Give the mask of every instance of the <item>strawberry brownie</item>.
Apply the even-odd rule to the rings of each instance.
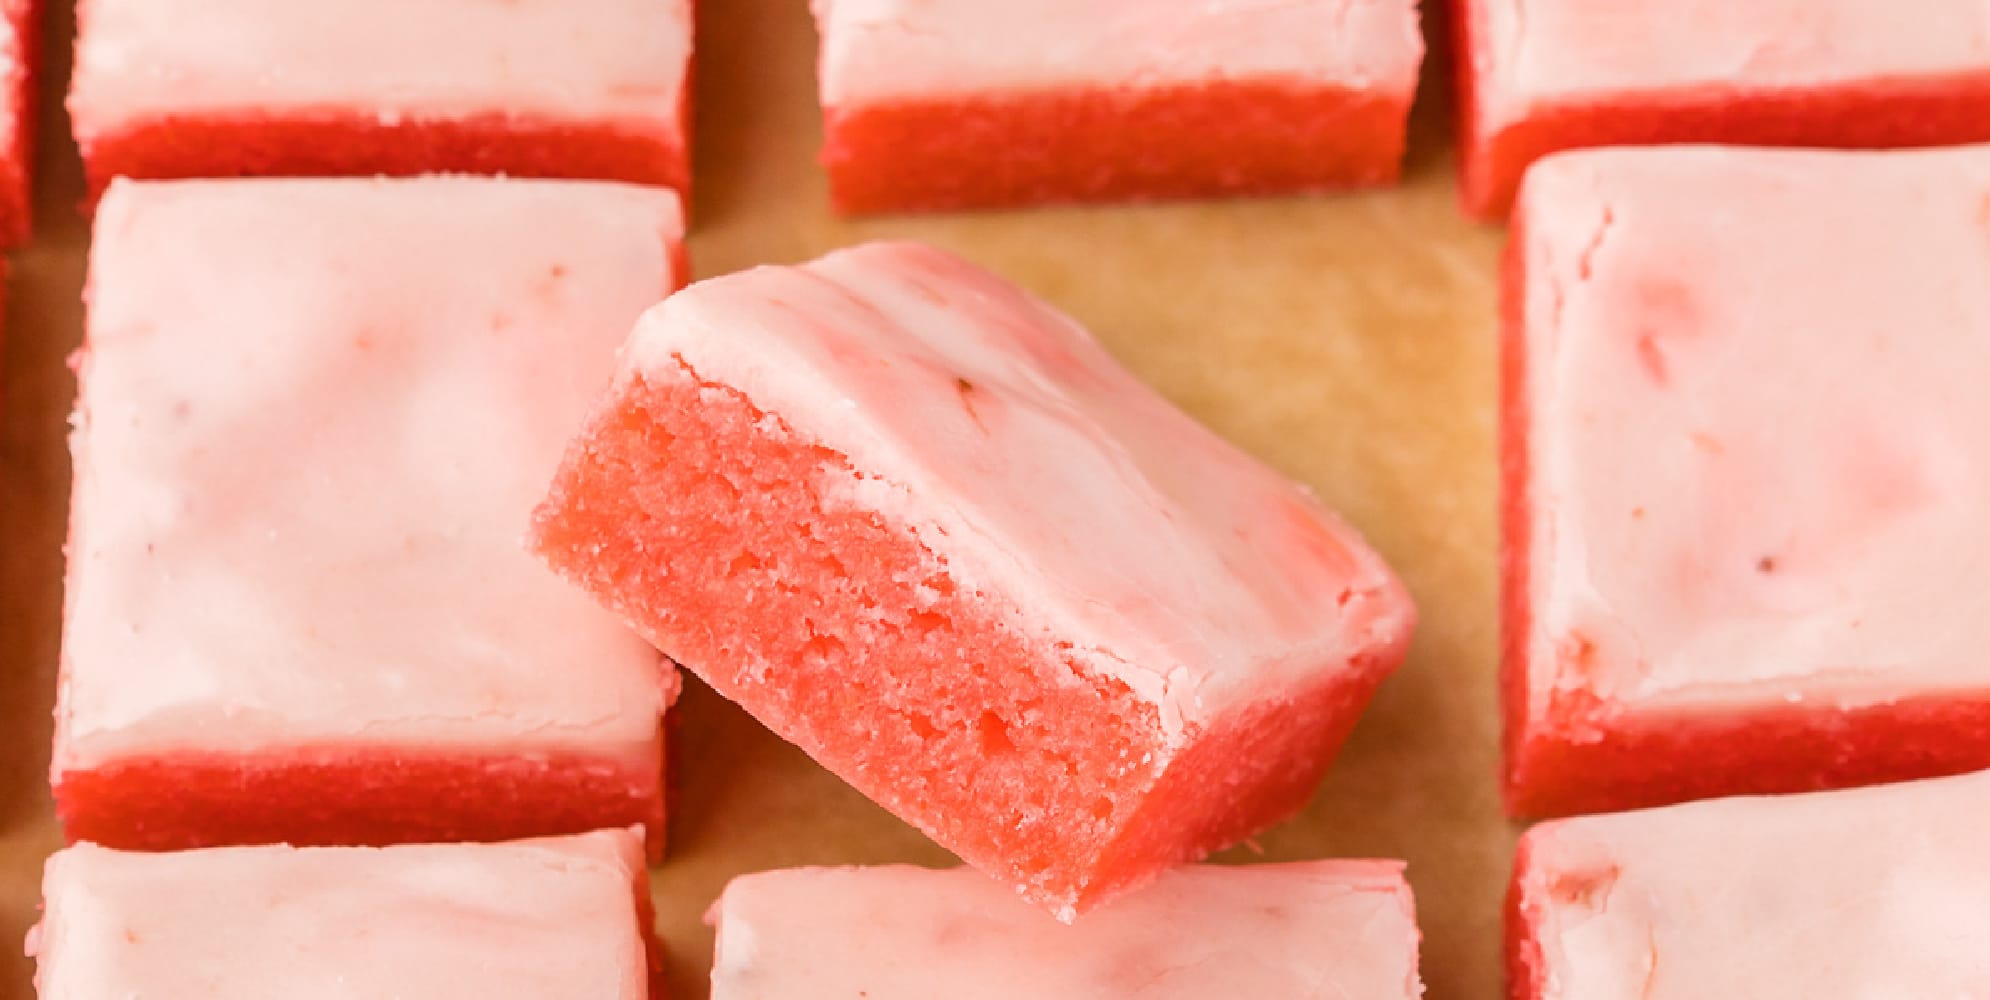
[[[650,929],[648,888],[639,832],[606,830],[573,836],[492,844],[404,845],[382,848],[261,846],[165,853],[128,853],[83,843],[54,854],[44,869],[42,921],[29,937],[41,1000],[106,1000],[112,998],[247,1000],[279,996],[301,1000],[395,997],[642,1000],[650,996],[657,949]]]
[[[1537,826],[1522,838],[1508,902],[1509,997],[1513,1000],[1701,1000],[1719,997],[1762,999],[1990,997],[1990,854],[1983,850],[1982,824],[1990,817],[1990,773],[1890,786],[1777,797],[1714,800],[1645,811],[1556,821]]]
[[[1724,794],[1786,792],[1932,776],[1990,767],[1990,664],[1981,627],[1990,627],[1990,538],[1980,528],[1990,497],[1990,279],[1990,147],[1923,151],[1851,152],[1672,147],[1560,153],[1532,170],[1517,209],[1504,290],[1503,459],[1503,674],[1508,808],[1523,816],[1611,810]]]
[[[1461,154],[1463,199],[1469,213],[1503,219],[1527,166],[1550,152],[1582,147],[1693,142],[1836,147],[1890,147],[1944,145],[1990,140],[1990,7],[1977,0],[1923,0],[1907,6],[1870,0],[1672,0],[1663,4],[1582,0],[1463,0],[1454,16],[1463,111]]]
[[[1331,997],[1346,1000],[1414,1000],[1421,995],[1417,969],[1419,940],[1412,897],[1399,862],[1317,861],[1249,866],[1191,866],[1167,872],[1142,890],[1101,907],[1070,928],[1059,924],[972,869],[934,870],[906,867],[786,870],[751,875],[732,881],[707,918],[717,931],[712,1000],[811,1000],[822,997],[866,997],[876,1000],[1033,998],[1037,1000],[1202,1000],[1222,996],[1265,998]]]
[[[453,178],[410,180],[116,182],[101,205],[90,266],[88,327],[80,361],[67,600],[52,779],[67,837],[138,850],[265,842],[332,844],[509,839],[646,823],[661,844],[661,718],[676,676],[641,639],[547,572],[520,545],[524,524],[571,431],[612,376],[615,349],[636,318],[680,278],[678,199],[668,190],[604,183]]]
[[[1216,437],[1134,378],[1072,320],[988,272],[921,244],[869,244],[795,267],[764,267],[694,285],[651,311],[635,329],[613,388],[569,451],[534,527],[537,551],[677,660],[851,783],[958,854],[1066,918],[1181,861],[1232,843],[1298,810],[1376,688],[1404,657],[1415,613],[1403,586],[1353,530],[1296,485]]]
[[[15,247],[27,242],[31,231],[32,185],[38,69],[40,0],[0,0],[0,247]]]
[[[69,108],[94,193],[115,177],[172,178],[266,175],[406,175],[447,172],[624,181],[687,188],[692,0],[344,0],[338,3],[273,3],[268,0],[79,0],[76,58]]]
[[[823,154],[836,207],[845,212],[948,210],[1071,200],[1177,198],[1315,190],[1393,182],[1400,172],[1407,118],[1423,52],[1415,0],[1290,0],[1278,3],[1213,3],[1191,0],[813,0],[821,37],[819,73],[827,136]]]

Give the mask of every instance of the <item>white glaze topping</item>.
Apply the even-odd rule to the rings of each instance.
[[[1135,379],[1072,320],[1000,279],[948,254],[917,244],[869,244],[796,267],[764,267],[700,283],[672,297],[644,318],[624,354],[632,370],[674,370],[680,358],[703,380],[724,384],[851,461],[861,478],[818,484],[833,498],[911,526],[961,583],[1011,611],[1025,634],[1074,645],[1074,656],[1160,706],[1163,725],[1175,730],[1344,670],[1348,656],[1365,653],[1393,662],[1407,643],[1415,613],[1400,583],[1354,531],[1288,480],[1224,442]]]
[[[653,747],[659,716],[676,682],[652,649],[522,551],[523,528],[568,436],[612,375],[615,348],[637,316],[673,285],[668,251],[682,229],[673,193],[624,185],[455,178],[402,181],[267,181],[115,184],[98,211],[76,433],[76,475],[56,768],[84,767],[129,753],[360,745],[634,754]]]
[[[691,3],[687,0],[346,0],[335,3],[296,3],[265,0],[83,0],[70,107],[81,140],[161,116],[205,113],[290,116],[337,112],[377,116],[385,123],[404,118],[450,119],[476,115],[532,116],[560,121],[634,120],[674,131],[692,45]]]
[[[267,1000],[377,1000],[395,997],[542,1000],[559,997],[641,1000],[648,996],[645,930],[639,926],[634,891],[643,874],[639,835],[615,829],[571,837],[493,844],[334,848],[247,847],[158,854],[124,853],[82,843],[54,855],[45,868],[43,921],[30,938],[29,951],[40,959],[37,981],[41,1000]]]
[[[1717,800],[1662,809],[1547,823],[1526,835],[1531,862],[1521,877],[1523,903],[1542,945],[1545,986],[1534,1000],[1704,1000],[1718,996],[1769,1000],[1990,997],[1990,853],[1982,849],[1983,822],[1990,817],[1990,774],[1901,785],[1784,797]]]
[[[1015,0],[811,0],[823,38],[819,69],[823,103],[834,108],[898,99],[1027,91],[1191,85],[1224,80],[1270,80],[1334,86],[1406,97],[1414,90],[1423,50],[1415,0]]]
[[[1871,0],[1670,0],[1664,3],[1602,2],[1595,0],[1469,0],[1480,43],[1472,54],[1481,130],[1492,131],[1553,105],[1709,91],[1717,93],[1757,92],[1852,85],[1885,86],[1938,81],[1948,76],[1990,74],[1990,0],[1919,0],[1910,7]]]
[[[1167,872],[1141,891],[1114,900],[1068,926],[1017,898],[1011,890],[969,869],[937,871],[906,867],[788,870],[735,879],[708,917],[718,930],[712,1000],[801,1000],[822,997],[867,997],[871,1000],[992,1000],[1027,997],[1037,1000],[1203,1000],[1222,996],[1332,1000],[1411,1000],[1421,994],[1417,974],[1418,938],[1412,900],[1397,862],[1323,861],[1255,866],[1193,866]]]
[[[1530,380],[1533,662],[1567,667],[1532,671],[1531,710],[1538,716],[1555,686],[1588,691],[1610,704],[1718,711],[1790,703],[1837,708],[1990,688],[1981,624],[1990,620],[1990,538],[1980,526],[1990,502],[1990,399],[1981,381],[1990,360],[1990,147],[1879,154],[1682,148],[1565,154],[1541,162],[1522,192]]]

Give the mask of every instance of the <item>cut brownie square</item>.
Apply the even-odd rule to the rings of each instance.
[[[1990,856],[1982,848],[1982,822],[1990,816],[1990,775],[1981,774],[1891,786],[1768,798],[1716,800],[1638,812],[1555,821],[1536,827],[1522,838],[1508,900],[1509,995],[1514,1000],[1702,1000],[1714,997],[1791,1000],[1831,997],[1990,997]]]
[[[961,856],[1067,917],[1169,866],[1231,843],[1298,810],[1379,683],[1403,658],[1415,612],[1402,586],[1356,533],[1295,485],[1222,441],[1133,378],[1073,321],[998,278],[940,251],[913,244],[869,244],[796,267],[761,268],[695,285],[652,311],[636,329],[614,388],[570,450],[535,524],[537,550],[676,659],[851,783]]]
[[[1955,773],[1990,766],[1990,665],[1983,631],[1990,619],[1990,549],[1978,522],[1990,501],[1990,401],[1980,382],[1990,360],[1990,148],[1872,153],[1670,147],[1559,154],[1533,169],[1518,208],[1505,289],[1503,472],[1504,697],[1508,807],[1529,816],[1609,810],[1724,794],[1795,791]]]
[[[371,844],[401,841],[496,840],[646,823],[661,845],[660,721],[676,676],[642,640],[542,568],[520,545],[525,522],[570,433],[612,377],[614,351],[635,319],[680,278],[678,199],[663,189],[597,183],[461,179],[117,183],[98,214],[80,378],[66,618],[52,781],[67,836],[125,848],[168,849],[236,843]]]
[[[30,936],[29,950],[39,961],[37,983],[41,1000],[104,1000],[127,997],[251,1000],[279,996],[309,1000],[370,997],[593,998],[637,1000],[650,996],[660,953],[650,928],[648,887],[639,831],[609,830],[574,836],[495,844],[403,845],[384,848],[235,847],[163,854],[122,852],[84,843],[55,854],[45,866],[43,920]]]
[[[151,178],[396,175],[450,172],[625,181],[687,189],[692,0],[344,0],[338,3],[272,3],[267,0],[80,0],[76,66],[68,104],[94,193],[116,176]]]
[[[1922,0],[1909,8],[1866,0],[1676,0],[1664,3],[1599,3],[1592,0],[1463,0],[1454,17],[1464,118],[1461,151],[1463,201],[1469,213],[1503,219],[1528,165],[1554,151],[1584,147],[1692,142],[1831,147],[1887,147],[1945,145],[1990,140],[1990,12],[1977,0]]]
[[[969,868],[941,871],[904,867],[787,870],[734,879],[707,918],[717,931],[712,1000],[811,1000],[823,997],[917,1000],[942,996],[968,1000],[1027,997],[1037,1000],[1202,1000],[1222,996],[1266,998],[1333,997],[1348,1000],[1414,1000],[1421,995],[1417,969],[1419,938],[1411,893],[1398,862],[1317,861],[1249,866],[1193,866],[1167,872],[1140,891],[1114,901],[1067,928],[1018,900],[1005,888]]]
[[[843,212],[946,210],[1069,200],[1176,198],[1297,191],[1389,183],[1398,177],[1422,51],[1415,0],[1302,0],[1273,4],[1212,4],[1198,0],[1123,0],[1070,3],[1059,0],[814,0],[821,36],[820,87],[826,122],[824,154],[835,204]]]
[[[31,235],[33,193],[32,189],[39,62],[40,0],[0,0],[0,248],[24,245]]]

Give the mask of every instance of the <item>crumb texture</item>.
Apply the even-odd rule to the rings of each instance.
[[[1087,884],[1110,875],[1090,869],[1156,781],[1163,759],[1154,710],[1111,679],[1087,679],[1052,642],[1021,635],[995,597],[960,591],[941,560],[906,528],[833,497],[857,475],[840,455],[810,443],[730,389],[702,383],[681,365],[672,377],[625,380],[614,407],[569,456],[570,466],[537,523],[537,546],[590,590],[605,594],[665,650],[842,776],[969,859],[993,866],[1047,898],[1073,899]]]

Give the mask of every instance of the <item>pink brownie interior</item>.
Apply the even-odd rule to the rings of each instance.
[[[667,652],[865,793],[986,871],[1008,876],[1032,898],[1068,914],[1175,861],[1201,856],[1298,809],[1389,664],[1362,664],[1285,700],[1262,701],[1197,734],[1170,760],[1155,708],[1116,682],[1088,675],[1055,642],[1018,634],[988,597],[959,589],[944,562],[905,527],[868,512],[825,503],[817,484],[854,475],[845,457],[810,441],[729,387],[702,383],[681,363],[663,377],[631,375],[570,452],[535,526],[535,546],[556,568],[605,601]]]
[[[665,810],[662,774],[590,757],[421,756],[374,750],[340,750],[242,758],[210,754],[153,757],[58,775],[53,789],[67,842],[87,841],[125,850],[181,850],[215,846],[280,843],[304,846],[374,846],[414,842],[491,842],[641,825],[652,862],[662,858]]]
[[[1536,935],[1534,915],[1525,905],[1523,883],[1530,866],[1531,841],[1523,837],[1517,849],[1516,858],[1504,900],[1503,939],[1504,962],[1508,1000],[1541,1000],[1546,997],[1545,966],[1540,943]]]
[[[1540,817],[1619,811],[1727,795],[1789,793],[1878,784],[1969,772],[1990,766],[1990,698],[1946,700],[1928,698],[1850,710],[1797,708],[1725,718],[1593,720],[1584,718],[1580,705],[1568,705],[1554,723],[1526,731],[1515,742],[1506,767],[1506,804],[1512,815]]]
[[[436,173],[493,174],[522,177],[607,180],[672,187],[688,198],[689,164],[683,137],[638,124],[523,121],[496,115],[459,120],[416,120],[384,125],[376,115],[358,111],[310,117],[180,117],[148,122],[98,137],[85,144],[85,164],[93,199],[116,176],[152,179],[252,176],[411,176]],[[679,121],[688,121],[688,97]]]
[[[1504,802],[1513,817],[1543,817],[1619,811],[1725,795],[1790,793],[1933,777],[1990,767],[1990,695],[1972,699],[1912,699],[1850,710],[1794,705],[1772,712],[1663,718],[1614,712],[1584,690],[1557,691],[1543,719],[1529,719],[1529,677],[1539,672],[1581,671],[1586,649],[1556,648],[1556,663],[1532,663],[1530,581],[1532,562],[1525,295],[1524,221],[1516,218],[1502,266],[1502,355],[1500,369],[1501,685]]]
[[[1227,81],[1190,86],[1116,90],[1097,89],[1003,97],[953,99],[829,108],[824,156],[836,208],[849,213],[978,208],[1060,201],[1183,198],[1342,188],[1391,182],[1400,175],[1409,98],[1285,82]]]
[[[1528,644],[1532,621],[1530,593],[1531,520],[1527,370],[1525,307],[1524,220],[1515,219],[1502,255],[1500,271],[1500,356],[1498,374],[1499,448],[1499,538],[1498,542],[1500,662],[1498,676],[1502,713],[1502,758],[1507,788],[1512,789],[1520,758],[1527,714],[1529,655]]]
[[[648,995],[651,1000],[667,1000],[669,993],[668,983],[669,949],[657,930],[657,919],[651,884],[646,869],[635,872],[632,888],[638,923],[643,939],[648,969]],[[661,826],[645,830],[647,859],[650,864],[656,863],[661,841]]]
[[[4,89],[4,111],[0,111],[0,248],[26,244],[31,234],[32,212],[32,175],[39,66],[39,15],[42,5],[40,0],[0,0],[0,15],[5,17],[5,30],[19,38],[22,62],[0,75],[0,89]]]
[[[1990,140],[1990,74],[1923,82],[1873,82],[1865,85],[1740,93],[1717,91],[1630,94],[1595,100],[1570,100],[1541,110],[1521,121],[1495,128],[1481,127],[1472,54],[1487,40],[1474,38],[1472,18],[1461,11],[1453,18],[1460,93],[1461,201],[1467,214],[1497,222],[1507,218],[1527,167],[1552,152],[1589,147],[1689,143],[1844,148],[1887,148],[1968,144]]]

